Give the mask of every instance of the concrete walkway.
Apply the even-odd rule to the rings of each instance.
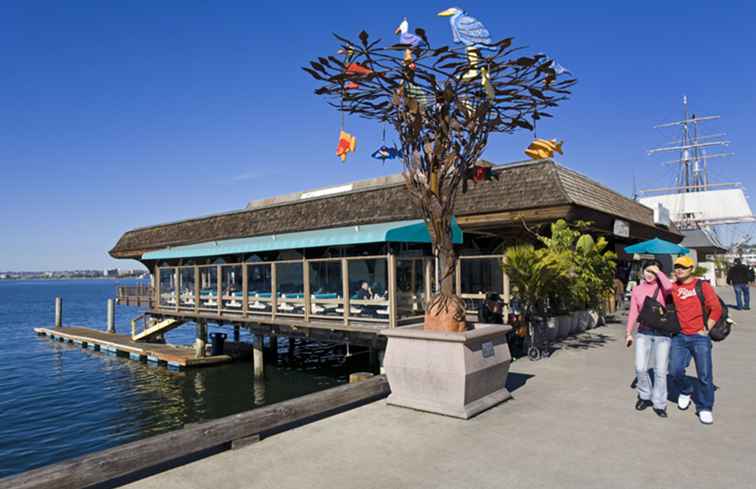
[[[692,408],[684,412],[670,404],[668,419],[660,419],[649,409],[641,413],[634,411],[635,393],[629,386],[633,378],[633,354],[623,344],[624,323],[594,329],[555,353],[551,358],[534,363],[524,359],[513,363],[510,381],[515,398],[466,422],[389,406],[382,401],[270,438],[242,449],[226,452],[128,485],[130,489],[263,488],[385,489],[390,488],[561,488],[726,489],[756,487],[756,313],[732,310],[731,316],[739,323],[731,337],[714,347],[714,377],[717,387],[714,426],[700,425]],[[727,303],[735,302],[729,289],[719,289]]]

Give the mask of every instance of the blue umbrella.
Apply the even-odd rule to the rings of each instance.
[[[686,248],[678,245],[658,238],[650,239],[624,248],[624,251],[629,254],[665,254],[684,255],[690,251]]]

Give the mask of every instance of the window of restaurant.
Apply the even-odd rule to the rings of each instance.
[[[248,312],[255,314],[271,314],[272,310],[272,268],[270,264],[254,264],[252,265],[247,265],[248,269],[247,275],[248,303]]]
[[[221,269],[222,299],[223,309],[232,312],[242,313],[243,305],[243,278],[242,267],[239,265],[223,265]]]
[[[291,315],[300,316],[304,314],[304,284],[303,261],[295,262],[280,262],[276,263],[276,272],[277,286],[276,288],[278,295],[277,313],[283,315]]]
[[[309,261],[309,284],[311,300],[310,311],[310,315],[321,316],[343,316],[343,306],[344,302],[343,285],[342,264],[341,260],[328,260],[324,261]]]
[[[179,298],[180,302],[179,304],[181,308],[193,309],[196,304],[195,291],[196,279],[194,266],[184,266],[179,268],[180,293]]]
[[[159,268],[159,282],[160,304],[161,306],[172,307],[176,307],[176,269],[172,267],[168,268]]]
[[[357,320],[376,320],[387,321],[389,317],[389,287],[387,258],[352,258],[348,260],[348,270],[350,303],[349,318]]]

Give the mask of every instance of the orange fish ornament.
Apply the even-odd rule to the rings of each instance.
[[[339,136],[338,144],[336,151],[336,155],[341,158],[342,161],[345,161],[348,153],[350,152],[354,152],[356,148],[356,137],[342,130],[341,129]]]
[[[563,154],[562,146],[564,142],[555,139],[549,140],[536,138],[524,152],[527,156],[535,160],[550,158],[556,153]]]

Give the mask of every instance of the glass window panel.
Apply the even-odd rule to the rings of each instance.
[[[342,265],[340,261],[319,261],[309,263],[309,276],[311,300],[311,314],[321,316],[343,316],[343,286]]]
[[[176,268],[161,268],[159,273],[160,297],[160,306],[176,307]]]
[[[233,312],[242,312],[243,304],[243,280],[242,267],[239,265],[227,265],[221,267],[221,276],[223,308]]]
[[[304,311],[304,285],[303,262],[296,262],[292,263],[276,263],[278,301],[277,312],[282,314],[303,315]]]
[[[217,289],[218,281],[217,266],[210,266],[208,267],[199,267],[200,283],[200,307],[207,309],[217,309],[218,305]]]
[[[248,311],[251,313],[261,313],[270,314],[272,310],[271,306],[272,296],[272,269],[270,264],[261,264],[257,265],[248,265]]]
[[[378,258],[376,259],[360,259],[348,261],[349,277],[350,310],[349,316],[354,319],[378,319],[387,321],[389,316],[388,285],[388,267],[386,258]]]
[[[501,259],[497,257],[489,258],[473,258],[460,260],[461,272],[461,290],[462,294],[472,294],[503,293],[503,276]]]
[[[194,308],[195,304],[195,286],[196,282],[195,275],[195,271],[194,267],[179,267],[180,291],[180,306],[186,308]]]
[[[397,316],[399,319],[421,315],[424,313],[424,283],[422,259],[398,259],[396,276],[397,284]]]

